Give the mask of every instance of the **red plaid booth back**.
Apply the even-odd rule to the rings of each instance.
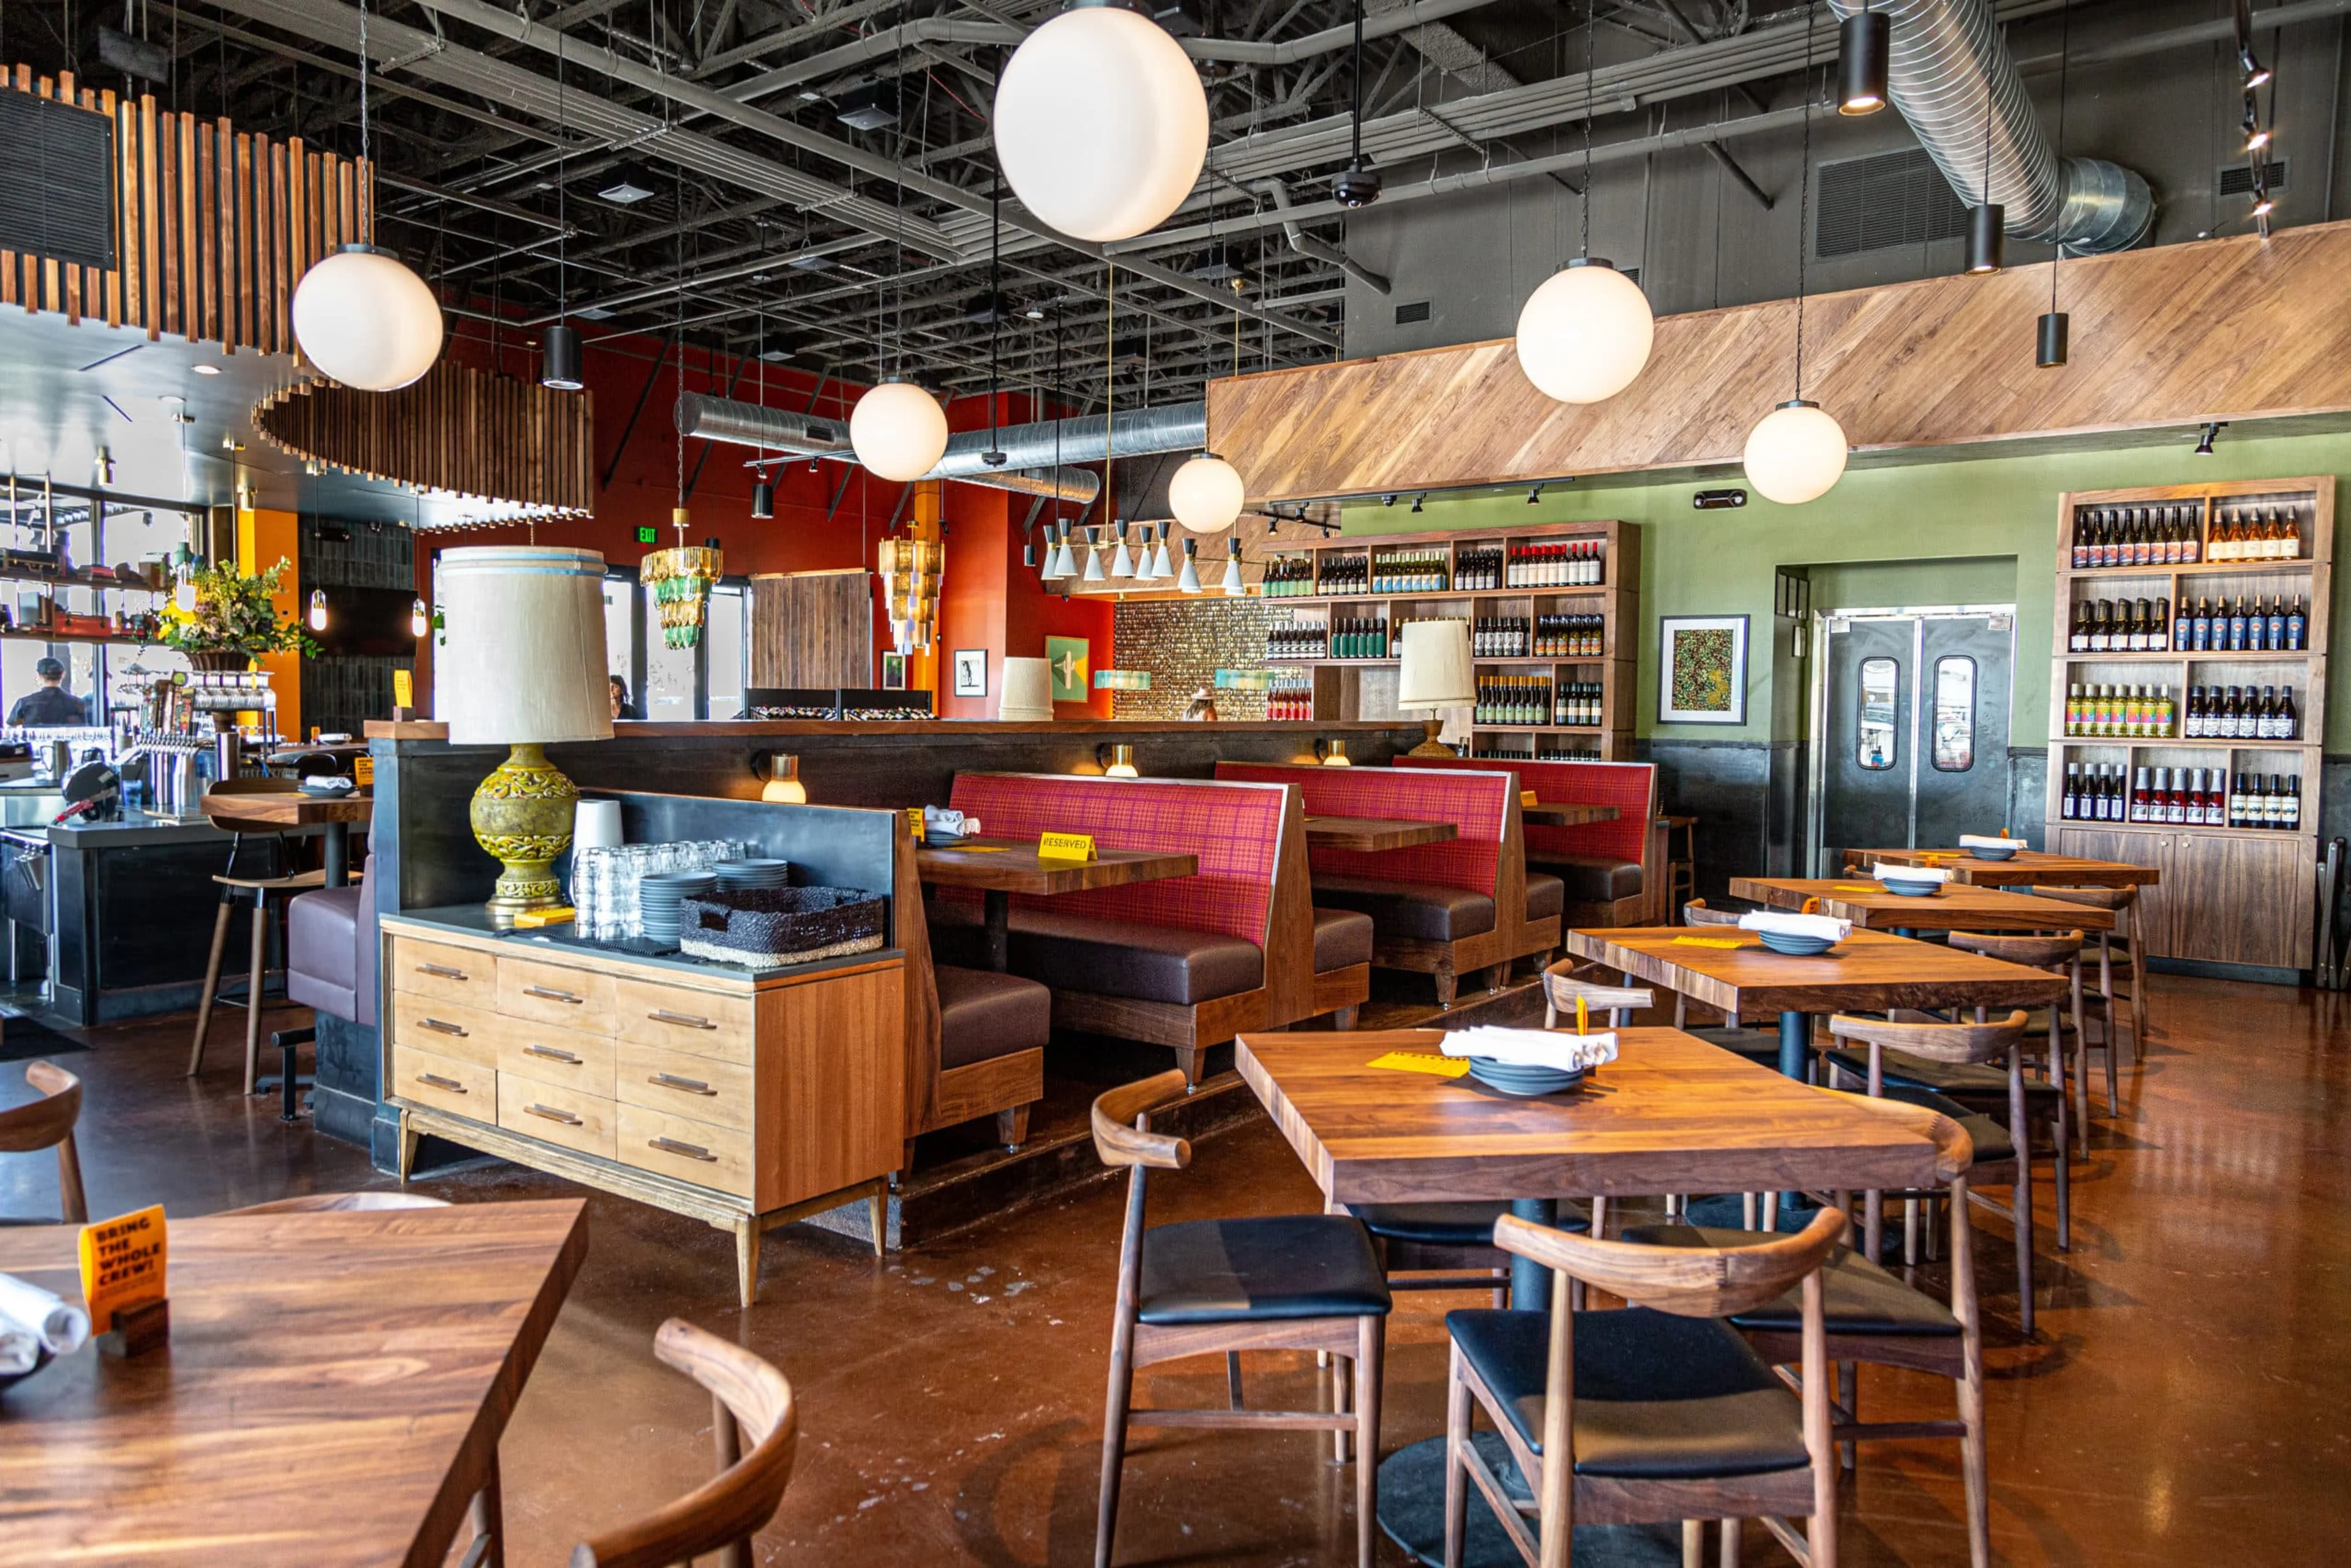
[[[1310,858],[1312,868],[1331,874],[1438,884],[1491,895],[1498,888],[1499,850],[1511,783],[1499,772],[1440,776],[1373,768],[1339,768],[1218,762],[1217,779],[1292,784],[1301,788],[1307,814],[1453,823],[1458,836],[1450,842],[1378,852],[1311,849]]]

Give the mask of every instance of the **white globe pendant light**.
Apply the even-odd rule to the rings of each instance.
[[[1144,14],[1098,0],[1066,11],[1029,34],[1005,66],[995,98],[993,128],[999,163],[1017,197],[1033,214],[1064,235],[1098,243],[1126,239],[1151,230],[1175,211],[1197,182],[1207,147],[1209,113],[1197,70],[1179,43]]]
[[[1743,465],[1749,482],[1768,499],[1784,505],[1801,505],[1817,498],[1834,486],[1846,467],[1848,450],[1846,436],[1838,422],[1814,402],[1796,398],[1778,406],[1755,426],[1744,445]]]
[[[444,332],[441,310],[429,287],[393,255],[365,245],[349,245],[312,266],[298,282],[291,302],[292,325],[302,353],[317,368],[339,382],[359,390],[382,392],[408,385],[422,377],[438,358]]]
[[[851,444],[860,463],[877,477],[903,484],[920,477],[935,466],[946,450],[949,432],[945,411],[928,391],[910,382],[893,379],[867,390],[853,408],[850,423]]]
[[[1169,480],[1169,505],[1176,517],[1188,531],[1207,535],[1223,531],[1238,519],[1245,501],[1245,486],[1236,468],[1214,453],[1203,451],[1181,465]]]
[[[1601,402],[1625,390],[1645,368],[1654,343],[1654,311],[1640,287],[1605,259],[1579,256],[1531,294],[1517,321],[1516,348],[1519,363],[1530,382],[1547,396],[1562,402],[1587,404]]]

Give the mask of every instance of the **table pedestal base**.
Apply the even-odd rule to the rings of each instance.
[[[1392,1453],[1379,1468],[1379,1522],[1383,1531],[1421,1564],[1442,1568],[1446,1439],[1437,1436]],[[1677,1524],[1575,1527],[1573,1557],[1577,1568],[1680,1568],[1680,1527]],[[1523,1563],[1482,1496],[1472,1486],[1468,1493],[1463,1568],[1523,1568]],[[1498,1435],[1481,1430],[1472,1439],[1490,1468],[1515,1491],[1520,1482],[1509,1449]]]

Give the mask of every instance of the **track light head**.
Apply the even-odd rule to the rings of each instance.
[[[2199,441],[2194,450],[2194,455],[2208,456],[2214,455],[2214,446],[2219,432],[2227,427],[2227,422],[2209,422],[2202,426]]]
[[[1538,504],[1544,487],[1539,483],[1531,487],[1526,499],[1526,504],[1531,506]]]

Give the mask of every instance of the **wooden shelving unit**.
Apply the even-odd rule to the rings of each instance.
[[[2059,501],[2055,620],[2050,700],[2047,841],[2058,852],[2153,865],[2163,880],[2142,892],[2141,913],[2147,945],[2156,956],[2285,969],[2310,966],[2330,622],[2334,479],[2318,476],[2061,495]],[[2068,764],[2124,767],[2126,786],[2142,768],[2221,768],[2227,779],[2240,773],[2300,778],[2299,826],[2295,831],[2067,820],[2062,812]],[[2304,602],[2307,621],[2303,650],[2250,652],[2073,652],[2066,646],[2077,606],[2102,599],[2168,599],[2175,615],[2185,600],[2274,596]],[[2189,686],[2292,686],[2299,731],[2294,738],[2266,740],[2086,737],[2064,733],[2068,689],[2075,685],[2170,686],[2177,712],[2184,716]],[[2218,517],[2244,505],[2292,512],[2300,551],[2294,559],[2073,569],[2070,564],[2075,534],[2093,514],[2112,507],[2175,507],[2194,506],[2206,549]]]
[[[1362,536],[1279,548],[1270,559],[1304,561],[1314,593],[1281,594],[1270,564],[1267,595],[1285,616],[1274,626],[1319,626],[1327,633],[1335,622],[1376,622],[1386,627],[1391,647],[1404,622],[1445,618],[1533,621],[1546,616],[1594,616],[1600,621],[1598,654],[1479,657],[1475,662],[1479,676],[1528,679],[1548,685],[1554,716],[1562,685],[1598,685],[1599,724],[1476,725],[1472,750],[1525,754],[1575,752],[1611,760],[1631,756],[1638,628],[1639,528],[1614,519],[1507,528]],[[1582,585],[1457,589],[1466,562],[1499,550],[1506,570],[1514,547],[1596,546],[1599,581]],[[1364,673],[1395,669],[1396,658],[1269,658],[1279,683],[1288,671],[1311,674],[1313,719],[1324,722],[1361,718]],[[1350,564],[1362,560],[1367,570],[1400,554],[1430,557],[1444,586],[1395,591],[1351,587],[1344,591],[1320,591],[1341,581]]]

